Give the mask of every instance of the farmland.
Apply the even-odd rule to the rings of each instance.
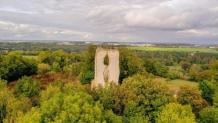
[[[188,48],[184,47],[150,47],[136,46],[132,46],[134,47],[129,47],[129,49],[141,51],[156,51],[171,52],[193,52],[208,53],[218,53],[218,50],[214,48],[199,48],[189,47],[191,48],[187,47]]]

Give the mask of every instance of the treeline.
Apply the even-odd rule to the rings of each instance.
[[[15,122],[22,123],[33,123],[62,122],[66,123],[77,122],[88,123],[100,122],[117,123],[121,122],[130,123],[139,123],[156,122],[161,123],[184,122],[193,123],[197,122],[204,123],[214,123],[218,122],[218,54],[203,54],[199,53],[193,54],[189,53],[147,52],[137,52],[129,50],[125,48],[120,48],[120,85],[111,85],[101,89],[95,90],[91,90],[89,85],[94,77],[94,59],[96,47],[91,45],[85,52],[77,53],[66,52],[62,50],[52,51],[41,51],[33,53],[14,51],[0,55],[0,122],[11,123]],[[54,81],[45,88],[41,88],[41,81],[32,76],[41,76],[53,73],[63,73],[65,77],[72,76],[78,79],[80,83],[65,83],[60,80]],[[159,79],[161,77],[172,79],[185,79],[194,81],[199,84],[199,89],[191,86],[181,86],[177,94],[172,93],[167,85]],[[11,83],[16,83],[12,88],[6,85]]]

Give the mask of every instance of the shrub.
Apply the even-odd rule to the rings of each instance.
[[[112,85],[108,87],[107,86],[99,92],[99,99],[100,101],[103,105],[106,110],[113,110],[116,114],[124,116],[125,122],[137,122],[137,118],[143,119],[143,121],[152,120],[154,120],[155,112],[157,112],[160,108],[166,104],[171,100],[171,96],[168,92],[168,88],[164,85],[159,82],[151,80],[146,77],[142,75],[135,75],[124,80],[122,85],[121,86],[117,85]]]
[[[57,72],[61,71],[61,68],[58,62],[53,62],[52,67],[51,65],[51,70]]]
[[[217,123],[218,121],[218,108],[210,107],[206,107],[208,108],[204,108],[200,113],[200,123]]]
[[[36,73],[37,71],[37,67],[34,60],[27,59],[22,57],[23,56],[17,55],[8,55],[1,59],[0,60],[0,79],[3,79],[8,81],[8,82],[19,79],[21,77],[25,75],[31,75]]]
[[[182,106],[181,104],[174,103],[170,103],[166,105],[158,115],[157,119],[155,120],[159,123],[196,123],[195,119],[195,115],[192,112],[192,108],[190,106],[186,105]]]
[[[38,63],[38,74],[44,74],[50,71],[50,65],[44,63],[40,63],[39,65]]]
[[[213,82],[209,81],[200,81],[199,85],[199,89],[200,87],[202,97],[210,103],[212,104],[213,102],[213,96],[215,92],[215,84]]]
[[[198,115],[199,111],[206,107],[207,105],[208,107],[208,103],[201,97],[200,92],[198,89],[198,88],[187,86],[183,86],[180,88],[180,92],[178,94],[178,99],[177,97],[178,102],[184,105],[191,105],[194,113],[197,115]]]
[[[92,71],[88,71],[84,72],[81,72],[79,76],[80,82],[83,84],[87,84],[91,82],[94,78],[94,72]]]
[[[153,121],[157,111],[163,106],[171,101],[172,97],[169,93],[167,86],[158,81],[155,81],[144,76],[140,75],[136,75],[134,76],[129,78],[125,80],[121,86],[122,90],[121,93],[125,93],[125,106],[124,115],[128,115],[127,116],[131,115],[136,114],[148,117],[150,121]]]
[[[81,70],[80,70],[81,68],[81,64],[79,63],[72,63],[72,64],[64,66],[63,71],[69,75],[79,76],[77,75],[79,75]]]
[[[21,121],[29,122],[33,121],[46,123],[49,122],[73,123],[77,122],[82,123],[86,123],[105,122],[104,113],[104,111],[100,103],[94,101],[91,96],[84,92],[80,91],[71,85],[69,84],[63,87],[59,85],[54,85],[50,86],[45,90],[41,93],[41,102],[39,107],[32,108],[32,110],[28,112],[23,116],[18,117],[20,123]],[[112,120],[116,117],[113,118],[114,115],[110,113],[111,117],[106,119],[111,120]]]
[[[15,90],[17,93],[27,97],[32,97],[38,95],[40,90],[40,83],[38,81],[34,80],[30,77],[25,76],[23,77],[19,80],[17,81],[16,85]]]

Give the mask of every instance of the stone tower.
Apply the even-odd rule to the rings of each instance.
[[[98,48],[96,49],[95,60],[95,76],[93,81],[92,82],[92,88],[103,87],[105,86],[106,82],[110,83],[114,82],[112,83],[118,84],[120,71],[119,64],[119,51],[116,49],[110,49]],[[108,64],[105,64],[104,61],[107,56],[108,58]]]

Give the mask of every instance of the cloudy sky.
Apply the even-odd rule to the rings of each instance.
[[[29,40],[82,40],[121,41],[135,41],[158,42],[190,43],[218,43],[218,0],[0,0],[0,39]]]

